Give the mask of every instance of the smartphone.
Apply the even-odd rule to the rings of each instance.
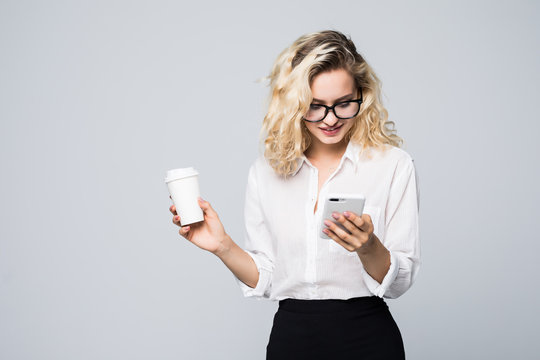
[[[331,220],[338,226],[350,234],[350,232],[340,223],[331,216],[333,212],[343,213],[345,211],[350,211],[360,216],[363,212],[365,201],[364,195],[356,193],[331,193],[326,196],[319,228],[319,233],[322,238],[331,239],[329,236],[321,231],[327,226],[323,223],[325,219]]]

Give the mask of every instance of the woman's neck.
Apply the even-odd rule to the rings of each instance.
[[[344,138],[340,143],[332,144],[325,144],[315,139],[310,146],[304,153],[308,160],[318,162],[330,162],[338,160],[339,161],[345,152],[348,144]]]

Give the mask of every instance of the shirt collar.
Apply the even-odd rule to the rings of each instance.
[[[354,171],[356,172],[360,153],[362,149],[360,145],[353,142],[349,141],[345,152],[343,158],[349,159],[352,163],[354,167]],[[295,176],[302,167],[305,161],[309,166],[313,166],[309,161],[303,153],[300,158],[296,159],[298,164],[296,169],[291,176]]]

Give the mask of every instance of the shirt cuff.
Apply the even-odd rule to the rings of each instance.
[[[363,278],[366,285],[372,294],[382,298],[386,292],[389,286],[393,283],[396,278],[398,274],[399,268],[398,257],[394,255],[392,251],[390,251],[390,265],[389,269],[383,280],[381,284],[374,279],[363,268]]]
[[[255,263],[259,273],[259,278],[256,287],[252,288],[247,285],[240,280],[235,276],[235,278],[239,285],[244,297],[252,297],[260,299],[265,298],[269,298],[270,286],[272,270],[267,268],[263,266],[257,255],[249,251],[245,250],[252,258]]]

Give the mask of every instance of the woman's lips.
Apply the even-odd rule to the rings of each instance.
[[[337,134],[342,126],[343,126],[343,124],[331,131],[326,130],[322,128],[320,128],[323,133],[328,136],[332,136]]]

